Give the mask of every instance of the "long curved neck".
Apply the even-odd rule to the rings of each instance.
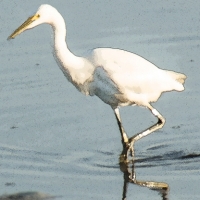
[[[70,71],[71,67],[73,69],[78,63],[79,65],[79,57],[76,56],[72,53],[70,51],[67,46],[65,39],[66,39],[66,26],[63,17],[57,12],[54,19],[51,24],[53,28],[54,32],[54,42],[55,54],[59,62],[61,69],[68,69],[70,73]]]
[[[66,28],[64,20],[60,13],[56,12],[53,19],[51,23],[52,28],[53,26],[54,34],[54,44],[56,60],[59,62],[59,65],[64,74],[67,78],[77,89],[86,94],[88,93],[87,84],[89,78],[91,77],[93,69],[93,65],[87,60],[81,57],[78,57],[71,53],[67,46],[65,39],[66,37]]]

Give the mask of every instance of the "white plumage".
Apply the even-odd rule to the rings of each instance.
[[[13,38],[17,35],[26,30],[41,24],[46,23],[51,25],[54,31],[55,56],[62,71],[67,78],[78,90],[86,95],[96,95],[103,101],[108,104],[113,108],[120,130],[122,138],[122,142],[124,147],[123,155],[127,158],[128,153],[132,148],[134,142],[139,139],[160,128],[164,125],[165,121],[161,114],[150,105],[150,102],[154,102],[158,100],[162,92],[175,90],[180,91],[184,90],[183,84],[186,77],[184,74],[174,72],[160,69],[150,62],[143,58],[137,55],[120,49],[104,48],[100,48],[94,49],[89,57],[79,57],[70,52],[65,41],[66,35],[66,26],[63,18],[56,9],[49,5],[41,5],[35,15],[31,17],[25,22],[9,36],[9,39]],[[126,134],[121,123],[118,107],[120,106],[135,105],[135,104],[149,108],[158,119],[158,123],[146,130],[130,138]]]

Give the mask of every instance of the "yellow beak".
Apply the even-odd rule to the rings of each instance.
[[[20,26],[8,37],[8,40],[13,39],[18,35],[24,31],[25,29],[26,31],[27,26],[31,24],[32,22],[36,20],[40,17],[39,14],[35,14],[37,15],[34,15],[30,17]]]

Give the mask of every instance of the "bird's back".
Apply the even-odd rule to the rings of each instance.
[[[171,71],[164,70],[160,69],[150,62],[143,58],[137,55],[123,50],[107,48],[99,48],[94,50],[91,58],[90,59],[93,64],[98,72],[100,67],[103,73],[98,73],[98,80],[93,79],[93,86],[97,92],[95,94],[101,98],[104,98],[100,95],[105,88],[102,88],[102,84],[98,83],[101,82],[112,83],[112,88],[115,88],[115,92],[113,89],[113,95],[119,103],[127,104],[131,104],[135,103],[139,105],[146,105],[150,102],[155,102],[160,96],[162,92],[174,90],[180,91],[184,90],[183,84],[186,77],[185,75]],[[103,95],[111,95],[105,93],[105,90]],[[109,104],[109,102],[105,102]],[[108,90],[110,92],[112,91]]]

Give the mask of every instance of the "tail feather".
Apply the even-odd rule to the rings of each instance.
[[[167,72],[171,77],[177,81],[182,84],[184,84],[186,77],[187,79],[186,75],[172,71],[167,71]]]

